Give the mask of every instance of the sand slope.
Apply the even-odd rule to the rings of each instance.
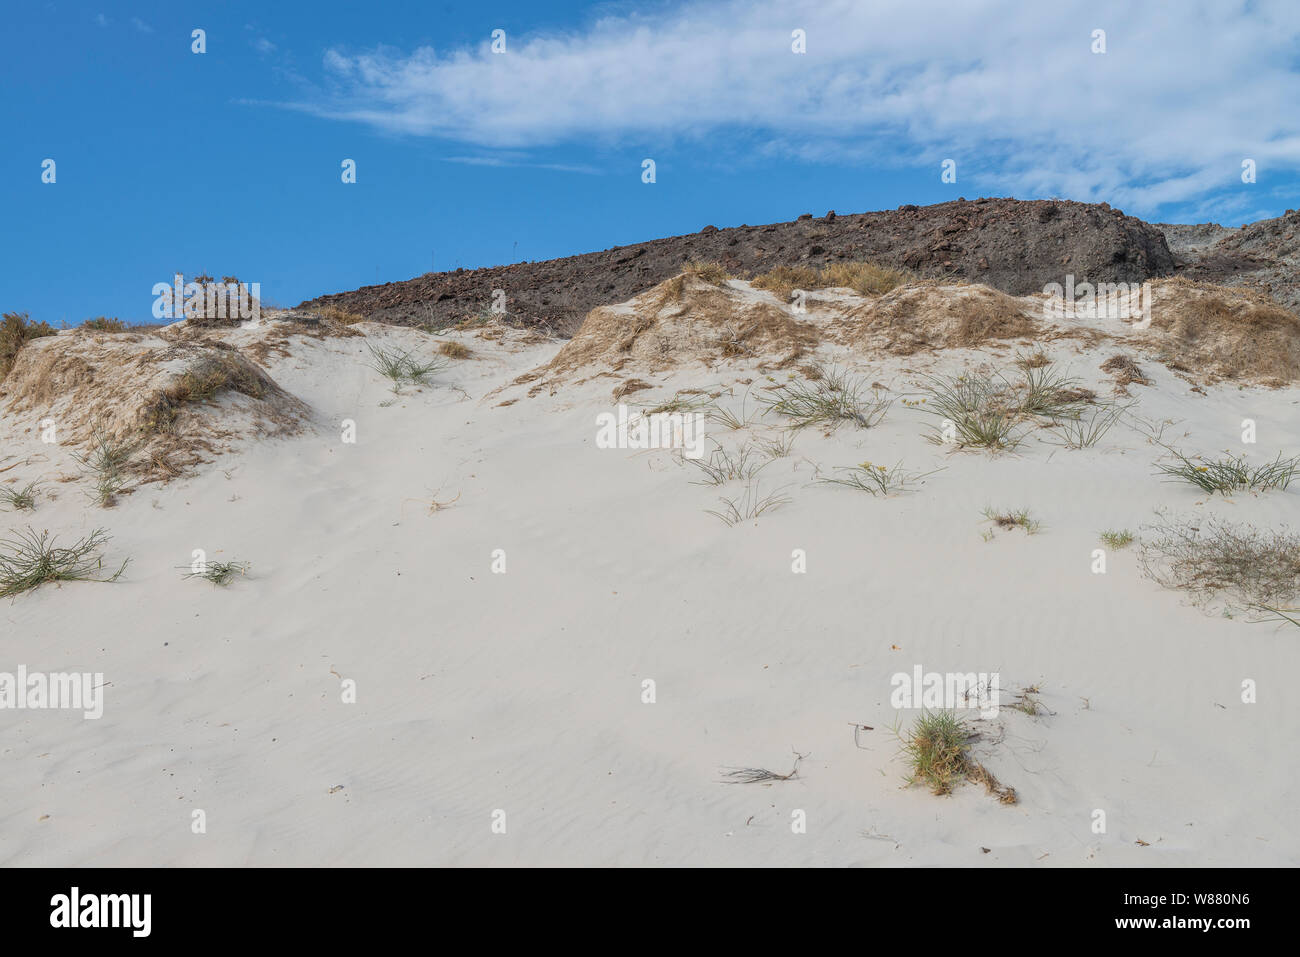
[[[564,344],[495,327],[440,336],[363,323],[348,337],[281,336],[281,349],[256,349],[267,328],[219,333],[308,411],[296,435],[236,434],[185,478],[143,484],[109,511],[92,506],[68,447],[42,445],[28,409],[0,406],[0,482],[48,482],[34,514],[0,513],[0,529],[31,525],[74,538],[102,525],[114,535],[105,557],[133,559],[120,583],[48,586],[0,605],[1,669],[98,671],[109,682],[103,719],[56,711],[1,711],[0,862],[7,865],[671,864],[688,865],[1288,865],[1300,860],[1293,823],[1300,799],[1290,756],[1300,722],[1286,677],[1300,667],[1299,631],[1213,616],[1141,576],[1133,550],[1111,552],[1106,575],[1090,571],[1101,529],[1142,527],[1157,508],[1295,527],[1300,490],[1212,500],[1153,475],[1159,449],[1126,424],[1088,451],[1061,450],[1036,431],[1016,454],[961,453],[927,442],[934,418],[908,404],[922,374],[1004,368],[1035,343],[1102,397],[1115,383],[1098,365],[1118,351],[1136,357],[1153,384],[1128,386],[1139,412],[1189,452],[1248,451],[1252,460],[1300,449],[1299,389],[1167,369],[1131,331],[1079,321],[1025,335],[899,355],[865,347],[851,320],[879,306],[833,292],[798,317],[769,294],[734,283],[670,316],[635,300]],[[873,429],[803,430],[758,479],[790,504],[733,528],[704,513],[742,486],[707,487],[671,452],[596,448],[596,414],[612,409],[611,391],[633,376],[648,385],[623,401],[653,404],[692,389],[755,418],[758,393],[816,359],[852,370],[900,399]],[[1020,799],[1004,807],[971,784],[944,798],[907,786],[890,726],[915,716],[890,707],[891,674],[924,670],[1000,672],[1004,690],[1037,685],[1049,714],[1034,717],[1006,709],[980,727],[977,755]],[[443,337],[473,350],[424,388],[397,395],[366,363],[367,341],[432,353]],[[816,472],[867,460],[935,472],[915,491],[886,499],[812,482]],[[252,563],[251,574],[224,589],[180,579],[194,549]],[[798,334],[793,345],[773,331],[748,354],[725,354],[713,329],[744,329],[742,311]],[[722,784],[725,767],[791,768],[794,750],[807,755],[791,782]],[[1030,508],[1043,530],[988,533],[984,507]],[[780,433],[770,414],[739,433],[709,425],[709,437],[728,447]],[[642,336],[661,337],[652,355],[589,339],[631,330],[649,314]],[[1240,421],[1256,420],[1259,444],[1241,446]],[[1258,681],[1258,704],[1241,703],[1242,680]],[[207,834],[191,833],[193,810],[206,811]],[[807,574],[791,573],[793,550],[807,553]],[[1014,301],[1037,328],[1036,299]],[[343,703],[341,679],[355,681],[356,704]],[[1092,832],[1095,810],[1106,811],[1107,833]],[[642,703],[644,680],[655,681],[656,703]],[[355,423],[356,443],[340,441],[346,419]],[[505,811],[506,834],[493,833],[494,811]],[[806,814],[806,833],[791,833],[795,811]]]

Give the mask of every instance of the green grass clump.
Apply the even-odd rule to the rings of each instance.
[[[1030,535],[1036,534],[1041,528],[1041,523],[1031,517],[1027,509],[997,511],[992,508],[984,508],[983,515],[998,528],[1005,529],[1011,529],[1020,528]]]
[[[96,424],[93,428],[88,452],[74,453],[73,457],[94,480],[94,500],[102,507],[112,507],[116,502],[116,496],[127,483],[126,469],[130,460],[139,449],[140,445],[137,441],[115,435],[101,424]]]
[[[1284,459],[1280,453],[1274,461],[1253,468],[1246,463],[1245,455],[1214,461],[1201,460],[1200,465],[1170,447],[1169,452],[1176,457],[1176,463],[1157,463],[1157,467],[1164,475],[1189,482],[1209,494],[1217,492],[1224,494],[1239,490],[1256,491],[1276,489],[1285,490],[1296,476],[1300,474],[1300,456]]]
[[[867,492],[872,495],[886,496],[893,492],[912,490],[918,481],[934,472],[919,473],[903,470],[900,463],[892,467],[865,462],[855,467],[837,468],[834,476],[818,476],[817,481],[828,484],[840,485]]]
[[[1081,443],[1095,443],[1114,423],[1095,416],[1084,420],[1084,413],[1095,397],[1091,391],[1079,387],[1077,380],[1058,371],[1050,363],[1042,364],[1034,357],[1022,357],[1018,360],[1019,380],[1012,380],[1001,374],[967,373],[956,376],[925,376],[927,396],[920,401],[908,403],[941,419],[935,441],[955,440],[957,446],[997,451],[1013,450],[1023,441],[1022,426],[1034,419],[1052,419],[1053,424],[1064,428],[1067,444],[1076,443],[1071,447],[1086,447]]]
[[[435,358],[427,360],[418,359],[410,351],[397,348],[388,348],[367,342],[367,348],[371,356],[371,368],[392,381],[394,393],[398,392],[402,384],[424,385],[428,383],[429,377],[446,366],[445,360]]]
[[[929,386],[922,410],[940,418],[938,441],[943,442],[949,428],[959,447],[972,447],[995,451],[1013,450],[1023,439],[1015,433],[1021,420],[1020,407],[1010,383],[1000,376],[974,373],[953,377],[926,376]]]
[[[1119,550],[1127,547],[1136,539],[1130,530],[1125,529],[1120,531],[1112,530],[1102,531],[1099,536],[1101,542],[1113,550]]]
[[[760,451],[750,444],[743,444],[736,452],[731,453],[720,447],[715,448],[708,458],[690,458],[683,456],[683,460],[701,471],[703,478],[692,484],[714,485],[722,485],[730,481],[749,480],[773,460],[770,456],[764,462],[756,459]]]
[[[971,756],[970,743],[976,736],[963,719],[950,711],[924,711],[905,734],[899,733],[903,752],[911,767],[907,784],[925,783],[935,795],[949,795],[964,779],[983,785],[987,793],[996,796],[1002,804],[1015,804],[1018,798],[1014,788],[1001,785],[991,772]]]
[[[949,711],[927,712],[918,717],[910,730],[903,738],[903,751],[911,766],[908,784],[925,783],[935,795],[949,794],[967,775],[970,768],[969,744],[972,734],[963,719]]]
[[[757,482],[746,485],[743,494],[734,499],[721,498],[722,510],[706,510],[707,514],[713,515],[729,526],[734,526],[742,522],[755,519],[766,512],[777,508],[790,502],[790,498],[777,492],[761,495]]]
[[[37,533],[29,527],[26,531],[17,533],[17,538],[0,541],[0,598],[11,598],[49,582],[80,581],[114,582],[123,573],[129,560],[124,562],[112,576],[103,577],[103,560],[97,553],[110,538],[102,529],[96,529],[88,536],[67,547],[58,547],[46,531]]]
[[[33,482],[22,488],[10,488],[0,489],[0,503],[6,504],[13,510],[34,510],[39,483]]]
[[[1077,415],[1058,418],[1053,424],[1066,448],[1077,450],[1094,447],[1131,406],[1114,403],[1101,403],[1087,410],[1081,411]]]
[[[246,562],[234,561],[227,562],[219,561],[208,561],[203,563],[202,570],[190,572],[183,577],[187,580],[191,578],[200,578],[209,582],[216,586],[226,586],[233,580],[236,575],[246,575],[250,564]]]
[[[864,396],[865,379],[850,377],[847,372],[815,366],[811,376],[765,390],[767,394],[759,398],[772,412],[792,418],[795,429],[818,425],[833,429],[845,422],[850,422],[859,428],[868,428],[878,423],[891,407],[893,400],[883,397],[877,389]]]

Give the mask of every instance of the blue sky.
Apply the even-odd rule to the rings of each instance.
[[[1241,225],[1300,205],[1300,3],[1280,2],[1012,2],[1008,0],[635,3],[240,2],[42,3],[7,4],[0,34],[0,222],[0,308],[71,325],[98,314],[149,321],[154,283],[203,271],[261,282],[264,300],[278,304],[436,270],[551,258],[716,226],[788,220],[802,213],[853,212],[984,195],[1104,200],[1144,219]],[[942,160],[957,161],[957,183],[940,182]],[[357,183],[340,182],[343,159],[357,161]],[[206,53],[190,52],[195,28],[206,30]],[[1242,183],[1241,162],[1255,160],[1257,182]],[[56,183],[40,181],[46,158],[56,162]],[[641,182],[646,157],[656,162],[656,183]],[[804,30],[807,53],[792,52],[793,30]],[[505,30],[505,53],[489,49],[495,29]],[[1093,53],[1097,29],[1105,30],[1106,53]]]

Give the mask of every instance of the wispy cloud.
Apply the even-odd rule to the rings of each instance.
[[[154,33],[154,28],[137,17],[132,17],[131,22],[136,30],[142,33],[149,34]]]
[[[904,4],[870,4],[845,0],[703,0],[642,15],[607,16],[569,33],[509,36],[506,54],[492,54],[488,35],[474,48],[325,52],[322,92],[292,106],[326,117],[362,123],[390,132],[434,136],[487,148],[523,149],[591,141],[614,145],[693,139],[712,151],[738,141],[776,155],[819,161],[870,158],[875,164],[934,165],[949,157],[958,162],[958,181],[982,189],[1101,199],[1141,212],[1239,185],[1241,159],[1255,159],[1262,184],[1270,171],[1300,166],[1300,80],[1295,53],[1300,37],[1300,8],[1291,0],[1234,0],[1213,4],[1132,4],[1124,0],[1077,0],[1029,5],[1011,0],[912,0]],[[806,31],[806,54],[791,52],[791,32]],[[1107,53],[1091,52],[1095,29],[1106,30]]]
[[[525,156],[494,154],[492,155],[460,156],[441,157],[443,161],[465,165],[505,168],[531,168],[591,175],[598,175],[603,171],[590,165],[533,161]]]
[[[109,19],[101,12],[95,15],[95,21],[98,26],[102,28],[108,27],[110,23]]]

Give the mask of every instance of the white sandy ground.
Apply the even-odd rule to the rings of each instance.
[[[1300,629],[1209,615],[1140,575],[1135,548],[1111,553],[1106,575],[1090,569],[1100,530],[1142,527],[1159,507],[1295,528],[1300,490],[1214,501],[1153,474],[1158,448],[1123,424],[1091,451],[1067,451],[1032,437],[1017,455],[957,454],[926,441],[934,418],[898,402],[875,429],[800,432],[791,455],[759,473],[764,492],[785,486],[792,503],[735,528],[704,513],[741,487],[705,488],[670,453],[597,449],[595,420],[626,373],[527,399],[526,386],[488,393],[549,359],[559,347],[458,335],[476,354],[398,401],[365,362],[364,339],[295,340],[292,358],[271,360],[270,375],[315,409],[316,425],[300,437],[246,443],[189,478],[141,488],[109,511],[88,504],[85,483],[54,484],[29,521],[66,539],[108,528],[107,560],[132,558],[121,583],[48,586],[0,605],[0,671],[102,671],[109,684],[101,721],[62,711],[0,711],[0,863],[7,865],[1285,865],[1298,863],[1295,683],[1300,670]],[[948,798],[906,785],[893,726],[890,677],[920,664],[928,671],[999,672],[1004,690],[1037,684],[1050,715],[1034,718],[1008,709],[980,727],[979,757],[1021,800],[1005,807],[970,783]],[[1131,386],[1141,416],[1179,421],[1164,436],[1189,452],[1246,451],[1258,462],[1300,448],[1300,391],[1216,386],[1205,395],[1138,354],[1155,387]],[[888,498],[812,483],[813,470],[867,460],[937,472],[917,491]],[[900,392],[914,392],[915,370],[1011,365],[1014,346],[931,357],[838,360]],[[30,422],[0,419],[0,452],[34,461],[3,476],[21,483],[75,471],[65,450],[40,445]],[[642,376],[658,387],[625,401],[657,401],[686,386],[770,385],[748,362]],[[251,574],[224,589],[180,577],[194,549],[252,563]],[[1105,396],[1111,382],[1096,366],[1116,349],[1085,352],[1068,339],[1048,351]],[[983,507],[1027,508],[1045,524],[1037,536],[1002,531],[986,543]],[[791,768],[794,750],[807,754],[795,780],[766,785],[721,783],[725,767]],[[425,333],[364,324],[368,337],[431,349]],[[1241,419],[1258,421],[1259,445],[1240,445]],[[356,681],[358,703],[342,703],[339,676]],[[339,441],[342,419],[357,420],[356,445]],[[1241,703],[1242,680],[1258,682],[1258,704]],[[794,548],[807,550],[807,574],[791,573]],[[191,833],[193,810],[206,811],[207,834]],[[2,514],[0,530],[26,525],[27,515]],[[644,679],[656,681],[657,703],[641,703]],[[505,550],[507,573],[492,574],[493,550]],[[807,833],[791,833],[793,811],[806,812]],[[1092,833],[1094,809],[1106,812],[1106,834]],[[710,434],[732,448],[739,437],[711,426]],[[506,811],[507,833],[492,832],[495,810]]]

